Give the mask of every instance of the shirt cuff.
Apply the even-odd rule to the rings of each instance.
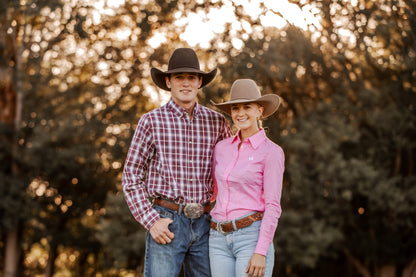
[[[268,248],[269,250],[270,245],[272,242],[270,243],[259,237],[259,239],[257,243],[256,248],[254,253],[260,254],[264,256],[267,256]]]
[[[142,223],[142,224],[148,231],[160,218],[159,212],[158,214],[153,208],[149,214],[145,216],[145,220]]]

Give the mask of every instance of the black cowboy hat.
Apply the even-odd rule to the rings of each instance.
[[[152,79],[157,86],[165,90],[170,91],[170,88],[167,87],[165,77],[173,73],[198,73],[202,77],[202,81],[201,88],[209,83],[214,79],[217,72],[217,68],[207,73],[200,70],[199,62],[196,54],[193,49],[187,48],[177,48],[172,54],[169,61],[168,66],[168,70],[164,72],[156,68],[151,68],[151,75]]]

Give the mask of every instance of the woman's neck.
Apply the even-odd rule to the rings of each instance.
[[[243,141],[248,138],[254,135],[260,131],[261,130],[257,127],[258,128],[246,129],[240,129],[240,133],[239,136],[241,141]]]

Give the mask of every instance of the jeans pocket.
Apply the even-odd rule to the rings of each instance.
[[[161,218],[169,218],[173,220],[175,217],[175,213],[172,211],[166,208],[156,205],[155,204],[154,208],[159,214]]]
[[[201,218],[203,218],[209,222],[210,222],[211,218],[211,215],[209,213],[205,213],[201,215]]]

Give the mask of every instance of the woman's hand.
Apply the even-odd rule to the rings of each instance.
[[[246,271],[250,277],[260,277],[264,275],[265,268],[266,262],[266,257],[262,255],[254,253],[250,260],[249,261]]]

